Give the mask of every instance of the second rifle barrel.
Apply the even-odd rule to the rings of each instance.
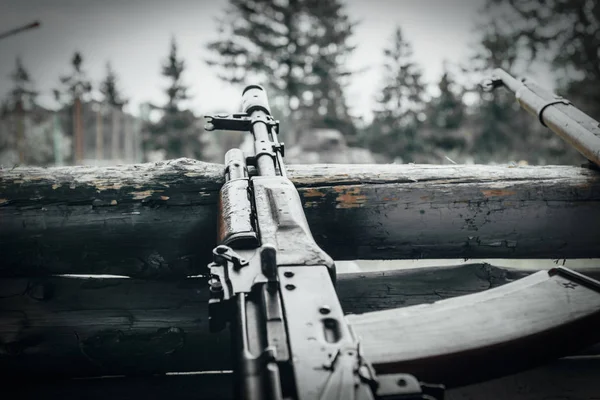
[[[560,136],[590,161],[600,166],[600,123],[574,106],[567,100],[538,86],[535,82],[526,79],[519,81],[502,69],[496,69],[493,74],[502,81],[503,85],[514,93],[518,102],[525,110],[539,119],[541,123]]]

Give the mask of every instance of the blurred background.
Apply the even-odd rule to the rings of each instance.
[[[225,152],[234,145],[248,149],[247,135],[235,132],[210,133],[203,129],[205,114],[238,112],[241,89],[251,82],[267,86],[274,116],[281,121],[281,139],[287,144],[286,158],[289,163],[384,163],[581,164],[586,160],[520,108],[511,94],[503,89],[485,94],[478,85],[497,66],[517,76],[526,75],[567,98],[597,120],[600,116],[600,4],[594,0],[253,0],[127,0],[0,0],[0,165],[102,165],[144,162],[183,157],[221,163]]]

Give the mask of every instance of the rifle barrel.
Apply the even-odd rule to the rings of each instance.
[[[493,76],[501,80],[503,85],[507,87],[508,89],[514,93],[518,92],[519,89],[523,86],[522,83],[502,69],[498,68],[493,70]]]
[[[541,124],[547,127],[566,141],[591,162],[600,166],[600,123],[572,105],[570,101],[542,88],[531,79],[525,79],[517,80],[505,71],[501,69],[495,69],[493,72],[495,85],[502,84],[515,94],[517,100],[521,107],[531,114],[537,117]]]

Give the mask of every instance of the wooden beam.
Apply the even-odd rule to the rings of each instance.
[[[299,190],[313,235],[319,244],[336,260],[422,258],[583,258],[600,256],[600,173],[583,168],[569,167],[442,166],[420,165],[290,165],[289,175]],[[0,251],[2,258],[0,276],[23,276],[72,273],[113,274],[149,278],[201,274],[215,245],[218,190],[223,182],[222,165],[203,163],[185,158],[167,162],[111,167],[12,168],[0,170]]]
[[[18,399],[48,399],[83,398],[91,400],[125,400],[141,398],[184,400],[233,400],[232,388],[233,384],[233,376],[227,373],[213,374],[178,375],[145,377],[110,377],[99,379],[86,379],[45,381],[37,378],[34,384],[25,384],[21,381],[6,382],[3,387],[6,393],[18,393]],[[448,390],[445,395],[446,400],[538,400],[547,399],[578,400],[596,400],[600,389],[600,358],[595,357],[561,359],[540,368],[478,384]]]
[[[160,282],[125,278],[97,278],[44,277],[40,278],[10,278],[0,280],[0,373],[4,376],[89,376],[131,374],[136,375],[183,371],[231,369],[228,333],[211,334],[208,327],[207,286],[203,278],[193,278]],[[459,266],[364,273],[340,274],[337,289],[345,312],[355,314],[415,305],[482,291],[508,283],[527,275],[533,271],[513,270],[494,267],[487,264],[471,264]],[[588,275],[600,277],[600,270],[591,270]]]

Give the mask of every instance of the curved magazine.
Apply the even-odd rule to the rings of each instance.
[[[372,364],[378,373],[410,373],[425,382],[444,384],[448,387],[460,386],[500,377],[539,365],[556,358],[567,355],[600,341],[600,282],[564,268],[556,268],[549,271],[541,271],[504,286],[484,292],[459,297],[431,304],[346,316],[360,342],[363,356]]]

